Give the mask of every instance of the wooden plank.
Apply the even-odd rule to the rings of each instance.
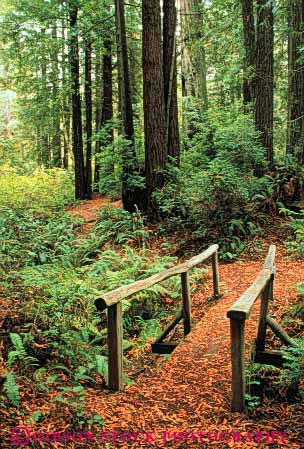
[[[274,366],[279,368],[283,366],[284,360],[282,354],[278,351],[256,351],[255,358],[255,363],[265,364]]]
[[[122,318],[122,307],[121,303],[110,306],[108,309],[108,364],[109,386],[110,389],[117,391],[121,390],[123,387],[123,382],[122,378],[123,374],[123,341]]]
[[[191,296],[190,291],[189,272],[186,272],[181,274],[182,291],[183,305],[183,314],[184,334],[185,336],[191,332]]]
[[[264,351],[265,349],[266,332],[267,330],[266,317],[268,313],[269,304],[270,296],[273,291],[272,287],[273,275],[272,276],[262,293],[261,299],[260,310],[260,316],[259,320],[257,337],[256,342],[256,347],[257,351]]]
[[[266,323],[271,329],[277,337],[287,345],[294,347],[299,347],[281,326],[274,320],[268,315],[266,317]]]
[[[246,410],[245,403],[245,340],[244,334],[245,332],[245,321],[237,319],[230,319],[231,341],[231,351],[232,373],[232,388],[231,411],[234,412],[243,412]]]
[[[268,254],[265,260],[263,268],[266,269],[270,269],[272,270],[274,266],[275,262],[276,247],[275,245],[271,245],[269,249]]]
[[[215,298],[219,298],[220,297],[219,280],[219,275],[218,256],[218,251],[217,251],[213,254],[212,258],[213,276],[213,282],[214,296]]]
[[[178,342],[158,342],[160,343],[155,343],[151,344],[152,352],[152,353],[165,354],[171,354],[178,345]]]
[[[275,245],[271,245],[269,249],[268,254],[265,260],[263,269],[258,276],[254,282],[245,292],[233,305],[227,313],[228,318],[231,318],[243,320],[248,318],[251,312],[253,306],[257,298],[258,298],[273,275],[275,270],[275,255],[276,249]]]
[[[264,289],[271,277],[272,273],[270,269],[263,269],[256,279],[253,283],[245,292],[233,305],[227,313],[227,317],[235,319],[243,320],[248,318],[251,312],[253,305]]]
[[[211,257],[218,249],[218,245],[212,245],[205,251],[199,255],[194,257],[188,261],[175,267],[173,267],[165,271],[154,275],[146,279],[137,281],[129,285],[121,287],[105,294],[103,297],[95,300],[95,305],[98,310],[102,311],[109,307],[134,294],[151,287],[156,284],[165,280],[172,276],[184,273],[188,271],[192,268],[205,261]]]
[[[162,333],[157,339],[154,343],[159,343],[163,341],[163,339],[167,337],[167,336],[176,325],[180,322],[183,317],[183,312],[181,309],[176,316],[173,319],[165,328]]]

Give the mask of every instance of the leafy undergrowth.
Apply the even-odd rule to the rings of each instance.
[[[263,403],[249,412],[248,416],[229,413],[230,387],[229,325],[225,316],[227,310],[234,301],[251,283],[261,268],[261,260],[253,262],[243,261],[220,266],[221,284],[225,294],[217,303],[208,300],[212,295],[210,274],[193,297],[194,330],[169,358],[161,356],[156,357],[149,354],[150,349],[146,345],[143,351],[133,349],[131,367],[125,359],[125,372],[128,377],[135,373],[133,364],[146,369],[134,377],[137,383],[133,385],[126,379],[126,390],[121,393],[111,393],[104,387],[102,377],[95,377],[93,382],[86,384],[86,392],[76,387],[64,390],[71,380],[68,373],[61,372],[57,382],[61,389],[54,386],[38,395],[36,387],[24,381],[19,392],[20,408],[12,407],[3,412],[6,425],[3,429],[6,433],[4,447],[9,447],[9,430],[18,423],[27,425],[32,431],[51,432],[67,429],[84,429],[93,431],[95,440],[89,443],[85,441],[61,445],[56,447],[88,447],[92,448],[107,447],[111,448],[126,447],[134,448],[149,447],[145,440],[121,442],[122,432],[141,432],[145,439],[148,431],[155,437],[154,447],[176,447],[185,448],[210,447],[209,438],[215,438],[216,432],[241,432],[241,442],[229,443],[213,442],[217,447],[262,448],[285,447],[299,448],[303,446],[301,433],[303,429],[303,402],[289,403],[286,399],[265,397]],[[281,247],[277,259],[277,271],[274,302],[269,311],[279,322],[297,296],[292,284],[303,279],[302,264],[286,258]],[[279,431],[284,433],[285,443],[267,445],[265,434],[259,442],[247,441],[251,434],[276,431],[276,442],[279,438]],[[248,325],[246,336],[247,348],[256,333],[256,319],[258,311],[257,306]],[[204,440],[205,447],[190,438],[186,444],[184,432],[194,432],[194,436],[201,432],[215,432]],[[74,405],[81,414],[90,417],[82,426],[72,411]],[[91,421],[102,417],[103,427],[94,425]],[[115,431],[120,435],[114,445],[110,441]],[[167,432],[165,442],[162,432]],[[64,398],[65,402],[58,399],[58,395]],[[107,437],[101,431],[108,432]],[[107,438],[108,446],[104,445]],[[101,446],[101,437],[104,441]]]
[[[92,431],[100,440],[54,443],[51,447],[135,447],[147,447],[147,442],[118,441],[114,444],[105,440],[101,443],[101,430],[108,431],[153,432],[156,447],[203,447],[195,441],[185,441],[183,436],[174,437],[172,432],[266,431],[280,431],[286,433],[286,447],[301,447],[298,433],[302,428],[301,403],[289,404],[286,398],[265,397],[263,404],[250,412],[248,417],[230,414],[229,324],[225,317],[227,309],[248,286],[259,270],[270,239],[255,238],[248,247],[252,256],[220,267],[223,297],[215,303],[212,299],[210,272],[204,269],[192,271],[193,313],[194,331],[171,357],[151,355],[150,345],[167,321],[171,319],[180,305],[180,284],[178,277],[140,294],[132,302],[124,301],[124,358],[126,391],[122,393],[110,393],[106,387],[107,375],[106,314],[97,314],[94,305],[95,298],[117,287],[148,276],[206,248],[183,231],[168,240],[166,234],[161,238],[159,228],[147,227],[138,212],[131,215],[117,207],[107,207],[105,198],[96,198],[93,203],[77,207],[75,213],[62,214],[62,203],[47,214],[7,206],[2,208],[0,224],[1,314],[1,384],[0,402],[2,422],[3,447],[11,447],[10,432],[16,425],[25,425],[34,432]],[[279,320],[290,313],[289,306],[295,299],[294,283],[303,281],[303,270],[300,263],[288,258],[286,251],[280,246],[277,264],[276,299],[270,312]],[[248,342],[253,338],[256,327],[253,319],[248,329]],[[257,443],[241,441],[232,447],[257,447]],[[49,443],[36,441],[31,447],[49,447]],[[89,227],[75,215],[79,214],[90,223]],[[178,329],[173,338],[182,338],[182,331]],[[161,432],[169,432],[165,443]],[[218,447],[229,447],[217,441]],[[295,330],[293,323],[286,325]]]
[[[96,384],[105,386],[107,378],[106,314],[98,314],[94,305],[94,299],[115,288],[149,276],[175,264],[177,259],[169,256],[161,257],[145,246],[150,233],[144,227],[140,214],[130,215],[122,210],[105,206],[101,211],[94,226],[79,235],[79,228],[83,221],[71,214],[63,214],[59,207],[48,214],[16,208],[3,207],[1,211],[0,229],[1,291],[3,306],[1,312],[1,386],[0,406],[6,421],[15,422],[21,420],[27,423],[41,422],[44,418],[52,419],[54,411],[63,410],[68,422],[81,428],[102,423],[98,413],[87,413],[84,409],[85,388]],[[124,301],[124,348],[127,359],[133,360],[160,331],[162,321],[176,311],[176,300],[180,295],[180,280],[174,278],[137,295],[132,302]],[[54,408],[51,414],[39,409],[28,415],[28,401],[33,399],[43,403],[50,393],[53,397],[47,401]],[[194,270],[193,279],[200,279],[205,270]]]

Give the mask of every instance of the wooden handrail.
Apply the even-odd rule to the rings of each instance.
[[[188,272],[190,269],[207,260],[218,251],[219,246],[216,244],[211,246],[204,252],[184,263],[164,271],[151,276],[146,279],[140,280],[133,283],[116,289],[106,294],[101,298],[96,299],[95,303],[96,307],[100,312],[107,308],[116,304],[130,296],[148,288],[169,278],[176,275]]]
[[[191,301],[189,277],[189,270],[212,257],[213,281],[214,297],[220,297],[219,283],[218,260],[218,245],[212,245],[204,252],[184,263],[152,276],[146,279],[137,281],[129,285],[121,287],[105,294],[102,298],[98,298],[95,302],[96,308],[100,311],[107,310],[108,346],[108,358],[109,388],[116,391],[123,389],[123,337],[122,314],[122,306],[121,301],[128,297],[141,291],[149,288],[156,284],[176,275],[181,275],[182,293],[182,309],[169,325],[166,328],[158,340],[164,338],[183,318],[184,330],[184,335],[187,335],[191,330]]]
[[[275,259],[276,247],[271,245],[264,263],[263,268],[255,280],[251,285],[232,306],[227,313],[227,317],[230,318],[231,344],[232,380],[232,388],[231,411],[236,412],[242,412],[246,410],[245,401],[245,393],[246,389],[245,376],[245,323],[251,313],[255,301],[261,296],[260,315],[256,345],[256,350],[262,353],[265,348],[265,344],[269,301],[273,299],[273,287],[275,271]]]
[[[264,267],[258,276],[252,284],[239,299],[235,302],[227,313],[227,317],[230,318],[242,320],[245,320],[249,318],[252,308],[255,302],[259,297],[273,275],[276,247],[272,245],[269,250],[268,254],[265,260]]]

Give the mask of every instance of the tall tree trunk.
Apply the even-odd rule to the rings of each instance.
[[[181,12],[182,34],[183,38],[182,45],[182,72],[184,91],[184,96],[195,96],[199,101],[201,113],[207,112],[208,108],[207,77],[206,57],[204,41],[204,27],[202,2],[198,0],[181,0]]]
[[[38,99],[43,105],[43,114],[40,121],[40,127],[38,135],[39,136],[39,140],[38,144],[40,152],[40,156],[39,159],[46,168],[51,168],[51,151],[49,133],[49,127],[48,125],[50,113],[49,102],[45,101],[44,94],[47,91],[48,87],[47,64],[46,56],[43,56],[41,66],[41,87],[38,95]],[[41,30],[42,36],[42,42],[45,42],[46,33],[46,29],[44,26]]]
[[[180,143],[179,138],[178,115],[177,84],[176,44],[176,35],[177,15],[176,11],[175,0],[167,0],[163,5],[163,60],[164,82],[165,109],[166,125],[166,141],[168,155],[174,158],[178,166],[180,162]]]
[[[242,0],[242,7],[243,27],[244,37],[245,57],[244,64],[243,87],[243,101],[245,108],[245,112],[249,111],[248,110],[247,105],[252,103],[255,99],[255,60],[256,56],[255,43],[255,26],[254,21],[253,0]]]
[[[98,131],[109,121],[113,119],[113,90],[112,67],[112,44],[111,37],[107,36],[104,41],[103,67],[102,70],[103,74],[102,76],[103,84],[102,107],[100,111],[97,108],[96,113],[96,119],[98,122]],[[97,189],[100,179],[100,164],[98,156],[100,156],[101,147],[101,143],[100,139],[97,139],[95,153],[98,157],[95,160],[95,184]],[[109,143],[112,143],[114,138],[113,129],[109,133],[108,139]]]
[[[192,62],[191,57],[191,44],[192,22],[191,15],[193,14],[192,9],[192,0],[180,0],[181,19],[182,37],[182,44],[181,48],[182,52],[182,93],[183,97],[191,96],[195,96],[195,76]]]
[[[100,163],[99,159],[101,150],[101,139],[97,135],[101,128],[101,120],[102,112],[103,98],[104,82],[103,82],[104,58],[102,51],[107,51],[96,47],[95,52],[96,56],[95,71],[95,131],[96,134],[94,156],[95,154],[94,180],[94,192],[99,192],[100,172]]]
[[[143,83],[144,105],[145,154],[145,163],[147,194],[147,207],[152,217],[157,217],[157,209],[152,196],[155,190],[162,187],[164,179],[162,171],[165,167],[167,156],[165,137],[165,107],[164,90],[163,67],[162,44],[161,25],[160,4],[159,0],[143,0],[142,5],[143,35]]]
[[[257,49],[256,64],[256,102],[255,119],[256,129],[261,132],[261,141],[265,149],[267,163],[270,170],[273,170],[273,90],[274,84],[273,62],[274,40],[274,29],[273,6],[269,0],[257,0],[258,11],[257,20]],[[263,171],[262,167],[258,166],[255,171],[256,176],[263,176]]]
[[[86,193],[86,197],[91,200],[92,196],[92,43],[90,38],[88,38],[85,45],[85,95],[86,117],[86,156],[85,173]]]
[[[61,36],[62,44],[61,50],[62,58],[61,71],[62,69],[62,84],[61,86],[63,93],[61,97],[61,110],[63,133],[63,167],[68,170],[69,164],[69,155],[71,152],[71,96],[69,91],[70,81],[70,77],[68,72],[69,60],[69,52],[67,47],[67,43],[66,28],[68,28],[68,21],[66,16],[64,15],[62,19],[62,32]],[[65,2],[62,2],[63,7]]]
[[[74,167],[75,173],[75,193],[76,199],[86,199],[85,170],[83,151],[82,115],[81,105],[80,86],[79,48],[77,24],[78,16],[78,5],[76,1],[70,0],[69,6],[70,22],[70,57],[71,71],[72,93],[72,118],[73,140]]]
[[[298,167],[298,171],[302,167],[304,159],[303,157],[304,145],[304,65],[302,61],[302,50],[304,46],[304,0],[290,0],[289,13],[289,27],[288,50],[288,82],[289,86],[288,99],[288,115],[287,138],[287,144],[286,153],[294,157]]]
[[[59,68],[57,34],[57,27],[55,22],[52,28],[52,36],[54,48],[53,47],[52,75],[52,117],[53,115],[52,143],[53,161],[52,165],[55,167],[62,167],[61,144],[61,137],[60,114],[59,84]]]
[[[130,141],[129,147],[124,151],[122,167],[122,200],[124,208],[129,211],[134,211],[136,199],[136,192],[130,185],[130,178],[134,172],[137,165],[135,149],[135,142],[133,116],[130,83],[128,53],[125,22],[124,0],[115,0],[117,45],[118,60],[119,70],[118,69],[119,76],[120,106],[124,132],[126,139]]]

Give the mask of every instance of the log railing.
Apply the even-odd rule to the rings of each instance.
[[[246,388],[245,381],[245,323],[251,313],[253,306],[257,299],[261,296],[260,313],[257,336],[255,344],[254,359],[264,364],[266,331],[270,318],[268,314],[269,301],[273,299],[273,290],[275,271],[275,256],[276,248],[273,244],[270,248],[262,270],[250,287],[245,292],[233,305],[226,315],[230,318],[231,342],[232,380],[232,388],[231,411],[236,412],[242,412],[246,410],[245,403],[245,392]]]
[[[181,275],[182,289],[182,298],[183,302],[181,311],[177,315],[164,331],[162,335],[158,340],[159,342],[163,338],[177,325],[179,321],[183,320],[184,330],[186,336],[191,330],[191,303],[189,279],[189,271],[198,265],[212,258],[213,276],[213,288],[215,297],[220,297],[219,284],[218,257],[218,245],[212,245],[204,252],[192,258],[188,261],[160,273],[154,275],[146,279],[137,281],[129,285],[118,288],[106,294],[95,301],[96,308],[100,311],[107,310],[108,344],[108,362],[109,388],[117,391],[123,389],[123,340],[122,317],[122,307],[121,302],[128,297],[153,286],[175,275]]]

